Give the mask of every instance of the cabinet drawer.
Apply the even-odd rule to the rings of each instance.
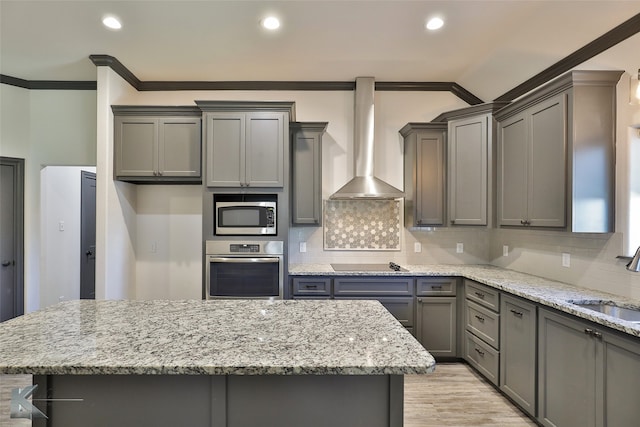
[[[340,278],[334,279],[334,296],[365,296],[369,295],[374,296],[413,296],[414,278],[388,278],[379,277],[375,278]]]
[[[414,325],[415,302],[413,297],[340,297],[336,296],[335,299],[362,300],[377,300],[404,326],[408,328]]]
[[[481,340],[467,331],[466,333],[465,346],[465,360],[476,369],[490,381],[496,385],[498,385],[499,352],[492,348]]]
[[[293,290],[293,295],[298,296],[330,296],[331,292],[331,278],[292,278]]]
[[[496,349],[499,349],[499,319],[500,315],[489,310],[479,305],[467,300],[466,303],[466,311],[465,315],[466,319],[466,329]]]
[[[416,279],[416,296],[456,296],[456,286],[457,282],[456,278],[444,277],[442,278],[420,278]]]
[[[494,311],[499,313],[499,291],[470,280],[465,280],[465,297]]]

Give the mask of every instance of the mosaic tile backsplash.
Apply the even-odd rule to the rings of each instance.
[[[401,235],[402,227],[401,220],[402,209],[400,200],[326,200],[324,207],[324,250],[401,250]]]

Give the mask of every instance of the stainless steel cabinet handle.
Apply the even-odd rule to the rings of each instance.
[[[279,258],[237,258],[215,257],[209,257],[209,262],[230,263],[253,263],[251,262],[260,263],[276,263],[280,262]]]
[[[474,349],[479,355],[483,357],[485,354],[485,353],[477,348],[474,348]]]
[[[483,323],[486,320],[483,317],[476,315],[475,316],[479,321]]]
[[[453,225],[455,225],[455,220],[451,220],[450,223]]]
[[[513,309],[509,310],[516,316],[518,317],[522,317],[523,315],[523,313],[515,310]]]
[[[12,261],[3,261],[1,265],[4,267],[8,267],[8,266],[12,265]]]
[[[485,298],[485,294],[475,291],[477,292],[474,292],[477,297],[483,299]]]
[[[602,333],[593,329],[589,328],[585,328],[584,332],[586,333],[584,334],[590,335],[596,338],[601,339],[602,339],[603,335]]]
[[[435,290],[442,290],[443,288],[443,286],[441,285],[432,285],[432,289]]]
[[[317,289],[318,286],[315,284],[309,284],[305,285],[306,289]]]

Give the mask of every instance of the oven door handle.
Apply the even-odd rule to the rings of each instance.
[[[215,257],[209,256],[209,262],[234,263],[245,263],[249,262],[262,263],[279,263],[281,259],[274,257],[250,258],[249,257],[245,258],[243,257],[237,258],[219,257]]]

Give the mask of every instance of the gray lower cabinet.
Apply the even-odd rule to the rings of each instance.
[[[292,277],[292,294],[295,299],[309,298],[318,299],[327,299],[331,298],[331,285],[332,281],[331,278],[323,277]]]
[[[557,427],[578,426],[583,427],[626,426],[637,425],[640,415],[640,406],[637,401],[640,394],[640,342],[636,339],[628,338],[586,321],[541,308],[539,312],[538,377],[538,399],[539,409],[538,420],[542,425]]]
[[[457,278],[444,277],[442,278],[416,278],[416,339],[437,359],[458,358],[457,331]]]
[[[113,106],[114,116],[114,175],[117,180],[143,183],[148,182],[192,182],[196,183],[201,181],[201,110],[192,108],[141,106]]]
[[[292,173],[291,200],[292,212],[291,221],[293,225],[321,225],[322,215],[322,136],[327,126],[327,122],[294,122],[290,124],[291,136],[291,161]]]
[[[374,299],[380,301],[399,321],[404,326],[413,333],[415,312],[414,289],[414,277],[403,278],[393,277],[338,277],[333,280],[333,293],[335,299]]]
[[[495,385],[499,387],[500,340],[499,329],[501,315],[500,310],[500,292],[494,289],[474,281],[465,279],[464,284],[464,314],[465,330],[464,353],[463,358]]]
[[[536,305],[515,297],[502,293],[500,302],[501,306],[500,327],[500,365],[499,388],[526,412],[534,418],[536,414],[536,368],[537,322]]]
[[[408,123],[400,131],[404,139],[404,187],[406,195],[405,200],[405,224],[413,227],[428,226],[440,226],[445,224],[445,163],[446,141],[446,123]]]

